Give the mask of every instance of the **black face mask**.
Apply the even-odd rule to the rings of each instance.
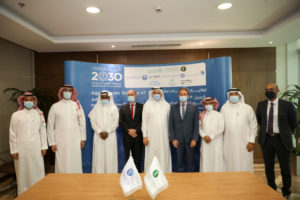
[[[270,100],[275,98],[276,97],[276,93],[273,91],[266,91],[265,94],[266,97]]]

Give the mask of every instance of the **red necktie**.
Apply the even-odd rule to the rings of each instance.
[[[133,109],[134,104],[131,104],[131,114],[132,120],[134,116]]]

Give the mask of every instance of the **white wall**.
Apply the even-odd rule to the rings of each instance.
[[[12,158],[10,158],[8,136],[9,125],[11,114],[17,109],[17,105],[9,101],[9,94],[3,94],[3,90],[6,88],[13,87],[25,90],[31,89],[33,86],[33,52],[30,50],[19,46],[7,41],[0,38],[0,165],[4,162],[6,162]]]
[[[286,90],[289,85],[299,85],[300,83],[300,39],[293,41],[286,44],[282,45],[276,47],[276,81],[281,91],[282,92]]]

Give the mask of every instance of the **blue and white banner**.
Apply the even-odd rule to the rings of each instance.
[[[172,105],[178,102],[178,98],[177,94],[179,88],[184,87],[188,88],[190,92],[190,97],[189,101],[197,104],[200,112],[202,108],[199,101],[208,96],[217,98],[221,105],[227,100],[226,91],[232,87],[231,57],[221,57],[217,58],[187,63],[157,64],[149,65],[133,65],[111,64],[93,63],[74,61],[65,61],[65,84],[72,84],[78,91],[78,97],[86,114],[87,124],[87,140],[85,148],[83,150],[83,170],[87,173],[91,172],[92,158],[93,132],[87,115],[96,103],[99,94],[103,89],[112,92],[115,104],[119,107],[123,104],[127,102],[127,91],[133,89],[137,91],[138,95],[137,101],[144,104],[148,99],[148,92],[152,87],[161,86],[165,95],[165,99]],[[119,127],[117,132],[118,144],[118,155],[119,173],[125,165],[125,155],[122,140],[122,133]],[[196,170],[199,170],[199,143],[195,154],[196,162]],[[175,151],[172,147],[172,156],[173,170],[176,171],[176,156]]]

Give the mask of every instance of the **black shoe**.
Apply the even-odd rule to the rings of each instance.
[[[291,200],[290,195],[287,195],[283,197],[286,199],[287,200]]]

